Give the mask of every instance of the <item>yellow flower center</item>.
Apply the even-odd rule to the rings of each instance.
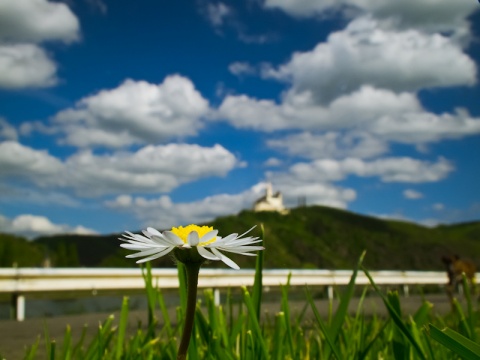
[[[200,226],[202,227],[192,224],[189,225],[185,227],[181,226],[172,228],[171,231],[172,232],[180,238],[185,244],[188,242],[187,239],[189,234],[193,231],[197,232],[197,233],[200,239],[201,238],[206,234],[211,231],[213,231],[213,227],[205,226]],[[201,246],[204,246],[209,244],[215,242],[216,238],[217,237],[214,237],[208,241],[202,242],[201,242],[197,245]]]

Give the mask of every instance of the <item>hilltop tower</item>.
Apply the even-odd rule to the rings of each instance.
[[[285,215],[288,211],[283,204],[283,197],[281,192],[273,193],[272,185],[270,182],[266,184],[265,195],[260,198],[256,200],[253,206],[253,210],[256,212],[265,211],[275,211]]]

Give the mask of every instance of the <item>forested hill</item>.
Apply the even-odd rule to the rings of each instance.
[[[267,268],[309,268],[348,269],[352,267],[363,250],[368,250],[364,263],[370,269],[427,270],[442,270],[441,256],[447,254],[456,254],[473,259],[480,268],[480,222],[446,225],[429,228],[410,223],[373,218],[327,207],[313,206],[294,209],[287,216],[276,213],[244,211],[237,215],[222,217],[208,224],[219,230],[219,235],[226,235],[233,232],[242,233],[255,225],[263,224],[265,229],[265,264]],[[10,235],[0,235],[0,266],[5,267],[15,263],[19,266],[40,266],[46,257],[54,266],[73,267],[77,266],[90,267],[132,267],[137,266],[132,259],[124,259],[129,252],[119,247],[118,234],[99,236],[59,235],[40,238],[30,241]],[[254,267],[254,258],[232,254],[232,258],[242,267]],[[173,266],[171,256],[154,261],[154,266],[169,267]],[[208,266],[215,267],[225,265],[212,261]],[[251,233],[260,235],[260,225]]]

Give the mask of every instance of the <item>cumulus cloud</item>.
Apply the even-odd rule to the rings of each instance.
[[[319,182],[306,182],[296,179],[281,176],[280,178],[276,179],[278,186],[282,191],[284,195],[286,205],[293,207],[298,205],[300,199],[305,199],[307,205],[321,205],[338,208],[345,209],[347,208],[349,203],[355,200],[357,195],[354,189],[335,186],[329,183]]]
[[[234,75],[238,76],[245,75],[251,75],[256,74],[257,70],[250,64],[247,62],[233,62],[235,63],[231,63],[228,67],[228,70]]]
[[[162,142],[172,138],[184,138],[188,136],[195,135],[202,126],[200,119],[209,111],[208,101],[202,97],[189,79],[178,75],[167,76],[162,84],[152,84],[145,81],[127,80],[115,89],[103,90],[96,94],[82,99],[74,107],[60,112],[53,117],[53,126],[60,132],[64,133],[63,143],[81,147],[97,146],[118,147],[149,142]]]
[[[37,44],[46,41],[61,41],[69,43],[79,39],[79,23],[76,17],[65,4],[57,2],[51,2],[44,0],[18,0],[14,1],[0,0],[0,88],[15,89],[33,87],[47,87],[57,84],[57,66],[55,62],[45,50]]]
[[[377,119],[371,127],[370,131],[376,135],[384,139],[404,143],[419,144],[439,141],[445,139],[456,139],[466,136],[480,133],[480,118],[472,118],[465,110],[459,109],[455,113],[451,114],[450,113],[436,114],[425,112],[409,112],[396,116],[385,115]]]
[[[281,166],[283,162],[279,159],[275,157],[270,157],[265,161],[263,165],[267,167],[276,167]]]
[[[271,100],[259,100],[243,95],[228,95],[217,110],[217,117],[225,119],[235,126],[241,128],[251,128],[266,131],[293,129],[323,130],[365,126],[374,120],[387,115],[398,116],[406,112],[421,111],[421,106],[414,95],[406,93],[396,94],[387,90],[373,88],[369,86],[362,86],[357,92],[339,97],[327,106],[315,104],[311,97],[305,93],[301,96],[296,96],[278,104]]]
[[[10,124],[9,124],[7,120],[1,117],[0,118],[0,140],[17,140],[18,136],[18,133],[16,129]]]
[[[436,203],[432,205],[432,208],[436,211],[441,211],[445,209],[445,205],[442,203]]]
[[[345,134],[338,132],[329,132],[318,134],[307,132],[297,133],[289,135],[276,139],[267,140],[267,145],[293,156],[298,156],[311,159],[326,158],[342,158],[354,156],[358,158],[371,158],[386,153],[388,149],[387,143],[366,132],[353,131]]]
[[[442,158],[438,159],[437,162],[428,162],[405,157],[391,157],[367,161],[356,158],[348,158],[340,160],[326,159],[322,159],[309,162],[299,163],[292,165],[286,173],[273,173],[272,176],[278,181],[297,183],[300,182],[307,184],[311,184],[344,180],[348,176],[354,175],[361,177],[378,177],[384,182],[399,182],[414,183],[433,182],[438,181],[444,178],[453,170],[453,166],[446,160]]]
[[[382,22],[384,26],[394,26],[398,28],[415,28],[430,32],[452,32],[458,37],[466,35],[470,29],[467,19],[478,7],[476,3],[468,0],[462,0],[454,2],[447,0],[430,1],[426,0],[405,0],[398,2],[394,2],[379,0],[328,0],[322,1],[300,0],[265,0],[264,5],[267,9],[277,8],[295,17],[312,17],[334,10],[350,10],[354,9],[358,11],[343,11],[347,16],[369,14]]]
[[[221,27],[223,24],[227,16],[231,15],[231,10],[228,6],[221,2],[215,3],[217,4],[211,3],[205,3],[201,10],[201,11],[212,26],[217,27]]]
[[[148,199],[144,197],[134,197],[130,195],[120,195],[115,199],[104,203],[110,208],[123,211],[133,212],[137,218],[141,220],[145,226],[153,226],[161,229],[165,229],[172,226],[185,225],[189,223],[202,223],[213,219],[219,216],[224,216],[230,214],[234,214],[244,209],[250,209],[254,201],[264,194],[264,184],[258,184],[243,192],[236,194],[221,194],[210,196],[200,200],[191,202],[174,203],[169,196],[162,196],[158,198]]]
[[[0,45],[0,87],[11,89],[15,89],[29,87],[46,87],[54,85],[57,81],[56,76],[57,67],[55,63],[46,53],[43,49],[36,45],[30,44],[15,44],[11,45]]]
[[[17,0],[13,1],[5,0],[0,0],[0,41],[15,42],[40,42],[50,40],[59,40],[69,43],[78,39],[80,26],[77,18],[71,11],[68,6],[60,2],[54,2],[43,0]]]
[[[96,155],[89,151],[80,152],[68,158],[64,161],[60,161],[46,152],[32,149],[14,142],[11,141],[0,143],[0,166],[2,170],[0,177],[5,179],[18,181],[43,187],[72,189],[80,196],[100,196],[106,194],[122,193],[127,191],[140,193],[167,192],[185,183],[212,176],[224,176],[239,163],[234,155],[220,145],[216,145],[212,147],[202,147],[197,145],[179,144],[171,144],[163,146],[146,146],[134,152],[124,152],[102,155]]]
[[[411,189],[407,189],[403,191],[403,196],[407,199],[411,199],[413,200],[423,198],[424,195],[421,193],[415,190]]]
[[[265,183],[261,182],[240,193],[234,194],[219,194],[207,197],[198,201],[177,203],[173,202],[170,197],[166,196],[155,198],[136,197],[124,194],[112,200],[104,202],[107,207],[120,211],[132,213],[146,226],[152,226],[162,229],[182,224],[195,223],[201,223],[212,220],[220,216],[235,214],[244,209],[251,209],[255,201],[265,194]],[[282,191],[285,202],[288,206],[298,206],[298,198],[307,198],[308,204],[321,204],[334,207],[345,208],[348,202],[355,199],[355,191],[348,189],[343,189],[324,183],[311,184],[296,182],[290,183],[284,179],[275,179],[274,186],[276,190]]]
[[[234,155],[220,145],[216,145],[212,147],[202,147],[197,145],[179,144],[170,144],[162,146],[147,146],[135,152],[118,153],[111,155],[97,156],[89,152],[83,152],[69,158],[64,165],[70,170],[72,183],[78,193],[94,195],[117,193],[127,191],[152,193],[157,192],[168,192],[182,184],[204,178],[215,176],[224,176],[237,165],[237,160]]]
[[[381,141],[394,141],[402,143],[415,144],[434,142],[446,139],[453,139],[480,133],[480,118],[471,118],[467,112],[460,109],[453,113],[434,114],[424,110],[415,95],[408,93],[397,94],[391,91],[364,85],[356,92],[338,97],[326,106],[316,104],[308,93],[287,98],[280,105],[271,100],[259,100],[243,95],[227,95],[216,112],[216,118],[224,120],[239,128],[247,128],[270,132],[278,130],[297,129],[316,131],[347,130],[353,134],[370,133],[368,145],[372,146],[376,142],[376,151],[381,152]],[[303,156],[313,152],[313,147],[318,148],[333,140],[323,137],[323,144],[307,144]],[[296,151],[286,138],[284,142],[287,148]],[[350,141],[356,137],[349,135],[346,142]],[[375,152],[373,146],[369,151]],[[278,142],[273,145],[282,146]],[[364,135],[365,141],[368,135]]]
[[[51,155],[46,151],[33,149],[22,145],[14,141],[5,141],[0,144],[0,167],[2,170],[0,173],[0,178],[9,178],[20,182],[31,181],[40,186],[45,186],[51,183],[53,177],[60,176],[64,170],[64,166],[61,161]]]
[[[68,225],[52,223],[47,217],[29,214],[22,214],[24,215],[19,215],[12,219],[0,215],[0,228],[3,232],[12,233],[30,238],[34,238],[40,236],[58,234],[66,234],[64,233],[87,235],[96,234],[96,231],[79,225],[79,226],[72,227]]]
[[[295,53],[289,62],[276,69],[264,70],[264,76],[292,82],[292,91],[295,96],[308,91],[317,103],[328,103],[342,94],[354,92],[364,84],[369,84],[373,87],[387,89],[397,92],[415,91],[426,88],[465,85],[474,85],[476,78],[476,67],[473,60],[448,38],[439,34],[427,34],[414,30],[393,31],[380,28],[375,20],[365,18],[361,18],[353,21],[343,30],[330,34],[326,42],[318,44],[312,51]]]

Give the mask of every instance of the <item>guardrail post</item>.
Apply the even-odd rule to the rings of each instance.
[[[403,288],[404,296],[407,297],[409,296],[409,287],[406,283],[404,286],[403,284]]]
[[[334,297],[333,286],[329,285],[327,287],[327,292],[328,298],[329,300],[333,300]]]
[[[220,304],[220,292],[219,288],[214,288],[213,293],[214,291],[214,304],[217,306],[221,305]]]
[[[17,321],[23,321],[25,318],[25,296],[21,294],[15,293],[12,296],[11,300],[12,316],[13,318],[14,316]]]

